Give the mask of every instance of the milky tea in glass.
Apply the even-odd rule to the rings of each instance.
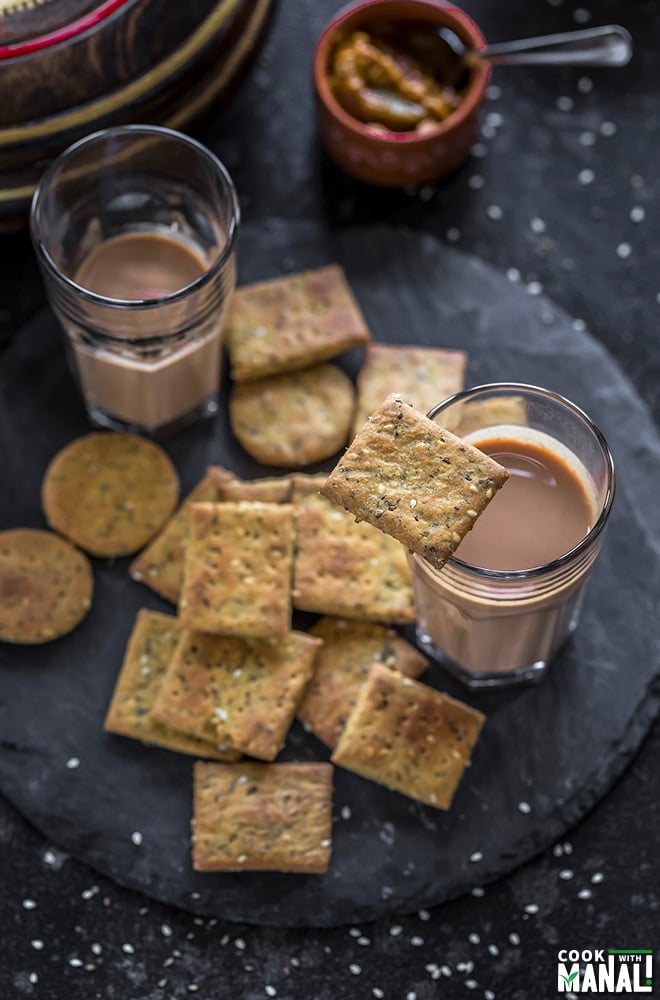
[[[455,556],[439,572],[420,556],[410,555],[418,620],[417,634],[424,647],[470,686],[492,686],[541,677],[554,654],[577,626],[587,576],[601,548],[614,493],[614,472],[611,454],[600,431],[583,412],[561,396],[537,387],[497,383],[456,395],[429,412],[429,417],[491,456],[510,471],[510,478],[460,545]]]

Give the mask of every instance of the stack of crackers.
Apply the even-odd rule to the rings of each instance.
[[[0,591],[13,594],[9,613],[0,605],[0,639],[42,642],[75,626],[91,604],[91,568],[81,551],[103,558],[135,554],[129,573],[176,607],[176,614],[139,610],[104,724],[108,732],[198,757],[194,770],[193,865],[198,870],[325,872],[330,861],[333,763],[439,809],[449,807],[484,720],[481,714],[417,680],[428,663],[391,627],[415,621],[412,585],[405,549],[417,550],[440,566],[501,483],[475,452],[422,416],[443,397],[461,389],[466,357],[460,352],[374,344],[340,268],[330,267],[239,289],[229,322],[228,341],[233,381],[230,410],[233,431],[247,450],[263,463],[300,467],[334,453],[351,437],[354,441],[330,477],[297,473],[245,482],[223,467],[212,466],[175,511],[179,477],[159,446],[129,435],[91,434],[71,444],[54,458],[43,482],[43,508],[52,529],[48,542],[21,537],[33,591],[41,573],[48,585],[50,602],[62,604],[56,624],[38,635],[33,614],[19,615],[23,578],[14,580],[16,539],[5,538],[0,548]],[[275,762],[295,717],[332,751],[331,762]],[[356,389],[330,358],[356,346],[366,350]],[[292,628],[295,609],[321,616],[308,633]],[[45,575],[38,555],[52,549],[52,571]]]

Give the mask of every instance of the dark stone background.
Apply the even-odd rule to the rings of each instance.
[[[604,0],[591,8],[559,0],[504,4],[481,0],[466,5],[492,40],[615,21],[630,28],[637,42],[634,62],[625,70],[496,70],[485,111],[484,133],[472,159],[450,180],[401,193],[373,191],[342,176],[318,152],[309,71],[313,41],[338,4],[335,0],[280,0],[269,40],[234,101],[199,133],[226,163],[237,184],[245,221],[255,225],[266,216],[324,220],[333,228],[380,221],[422,228],[500,268],[534,292],[538,281],[545,292],[605,344],[660,422],[660,232],[658,228],[660,93],[657,65],[660,30],[657,3]],[[3,937],[0,964],[0,998],[166,1000],[191,996],[248,1000],[270,996],[298,1000],[384,997],[390,1000],[474,997],[543,1000],[556,995],[556,952],[560,947],[657,948],[660,925],[660,866],[657,862],[660,732],[657,724],[632,765],[608,795],[566,838],[506,879],[432,911],[366,925],[319,931],[272,930],[198,919],[119,888],[65,855],[26,824],[6,802],[0,802],[0,926]],[[0,341],[16,333],[44,302],[27,236],[0,239],[3,267],[0,306]],[[660,614],[660,594],[648,595]]]

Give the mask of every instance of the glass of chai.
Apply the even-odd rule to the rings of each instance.
[[[31,233],[50,302],[66,334],[70,367],[79,384],[91,423],[124,431],[164,434],[218,410],[223,322],[236,283],[235,246],[239,223],[239,206],[232,180],[221,162],[205,147],[185,135],[160,127],[138,125],[112,128],[88,136],[67,149],[44,174],[34,196],[31,213]]]
[[[484,385],[451,397],[428,412],[429,417],[483,451],[509,470],[511,476],[461,543],[454,555],[439,572],[419,555],[410,555],[418,620],[417,635],[424,648],[470,687],[490,687],[541,678],[555,653],[577,627],[586,580],[600,550],[613,501],[615,480],[612,456],[601,432],[581,410],[559,394],[522,384]]]

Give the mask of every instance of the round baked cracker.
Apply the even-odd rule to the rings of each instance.
[[[334,454],[345,444],[349,433],[355,401],[354,387],[342,370],[331,364],[323,364],[300,371],[287,373],[233,386],[230,397],[230,422],[235,435],[246,451],[261,463],[277,466],[303,466]]]
[[[91,566],[86,556],[64,539],[53,533],[36,529],[20,528],[0,532],[0,640],[14,643],[31,644],[43,643],[64,635],[77,626],[87,613],[91,605],[93,590],[93,576]]]
[[[176,506],[179,492],[178,475],[172,463],[161,447],[149,440],[133,435],[107,432],[89,434],[70,443],[53,458],[46,472],[42,486],[42,504],[48,524],[90,554],[101,557],[129,555],[144,547],[162,526]]]

